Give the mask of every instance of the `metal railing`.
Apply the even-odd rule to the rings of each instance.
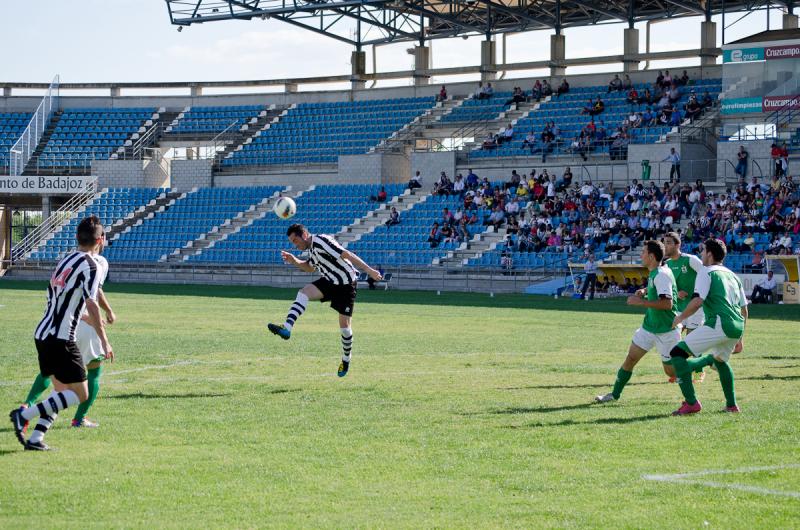
[[[72,196],[67,202],[55,211],[34,230],[12,248],[12,262],[16,262],[23,259],[31,252],[38,247],[45,238],[59,228],[73,216],[74,212],[89,202],[94,196],[97,190],[97,180],[93,180],[87,185],[85,190]]]
[[[57,110],[59,102],[59,76],[56,75],[49,86],[45,95],[33,115],[29,123],[19,138],[10,149],[10,172],[13,177],[21,175],[32,155],[36,149],[43,134],[48,125],[53,113]]]

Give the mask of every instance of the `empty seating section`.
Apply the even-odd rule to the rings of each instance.
[[[170,132],[178,134],[190,134],[219,133],[228,130],[236,131],[253,118],[257,118],[261,112],[266,110],[264,106],[256,105],[246,106],[225,106],[193,107],[187,111]]]
[[[456,242],[442,242],[433,249],[427,240],[429,231],[434,222],[442,223],[444,207],[454,213],[463,203],[459,196],[447,196],[433,195],[423,202],[417,204],[409,210],[401,213],[401,224],[389,227],[380,225],[374,232],[365,235],[359,240],[347,246],[369,263],[374,263],[386,266],[399,266],[431,265],[433,258],[445,256],[447,252],[456,249],[460,244]],[[485,227],[472,225],[470,231],[483,231]]]
[[[202,188],[179,199],[163,212],[157,212],[153,218],[145,220],[141,225],[135,226],[115,240],[105,254],[110,261],[156,261],[165,254],[169,254],[229,219],[282,189],[281,187],[270,186],[268,187],[222,188]]]
[[[484,158],[489,157],[526,155],[530,152],[522,147],[523,139],[532,130],[538,139],[546,123],[552,121],[560,128],[560,139],[552,154],[562,154],[566,152],[572,140],[579,135],[583,127],[591,121],[591,117],[581,112],[591,98],[601,97],[605,105],[605,111],[593,118],[598,127],[602,121],[610,135],[633,112],[643,112],[648,106],[655,110],[655,105],[637,104],[629,104],[626,100],[627,95],[623,92],[607,93],[607,86],[594,86],[592,87],[572,87],[570,92],[558,98],[553,96],[551,101],[542,103],[539,109],[520,119],[514,127],[514,139],[495,148],[486,150],[482,149],[471,152],[469,157]],[[715,101],[721,90],[721,79],[707,79],[694,81],[692,85],[681,88],[681,98],[674,106],[683,113],[683,105],[687,103],[691,91],[695,90],[697,96],[701,99],[706,89]],[[629,129],[631,143],[654,143],[672,128],[656,126]],[[594,153],[608,153],[609,145],[595,145]],[[640,94],[651,85],[634,85]]]
[[[9,167],[9,150],[22,134],[33,115],[29,113],[0,113],[0,167]]]
[[[499,93],[495,93],[493,97],[486,99],[480,99],[471,98],[464,101],[461,106],[455,107],[452,112],[442,117],[441,123],[453,123],[483,121],[491,121],[497,118],[501,112],[508,110],[509,106],[505,104],[512,96],[512,92],[503,92]]]
[[[193,263],[262,264],[276,264],[281,262],[280,251],[291,247],[287,240],[286,230],[292,221],[302,223],[313,233],[335,234],[376,208],[378,204],[369,200],[370,196],[377,195],[380,185],[324,185],[304,194],[296,199],[298,210],[297,216],[290,221],[282,220],[271,214],[259,219],[199,254],[190,257],[188,261]],[[391,197],[402,192],[403,185],[385,185],[387,195]]]
[[[122,219],[139,208],[157,197],[167,190],[156,188],[109,188],[97,196],[93,200],[81,214],[73,218],[43,247],[33,253],[30,259],[41,260],[54,260],[65,253],[75,248],[75,233],[79,220],[90,215],[97,215],[107,230],[118,220]]]
[[[39,156],[38,163],[40,167],[60,168],[67,167],[89,167],[93,159],[107,159],[154,114],[155,108],[128,108],[126,109],[80,109],[64,111],[57,123],[52,135]]]
[[[340,155],[363,154],[435,104],[433,96],[402,99],[325,103],[303,103],[290,110],[277,122],[257,136],[248,144],[223,161],[223,166],[325,163],[335,163]]]

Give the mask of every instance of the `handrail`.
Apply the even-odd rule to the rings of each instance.
[[[45,237],[54,231],[71,218],[74,212],[93,198],[96,192],[96,179],[88,183],[84,191],[74,195],[63,205],[53,213],[37,227],[13,247],[12,252],[12,263],[23,259],[41,243]]]
[[[36,149],[53,114],[58,107],[59,76],[57,74],[53,79],[27,126],[18,139],[9,150],[10,160],[10,174],[17,177],[22,174],[28,162]]]

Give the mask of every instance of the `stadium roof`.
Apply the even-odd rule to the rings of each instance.
[[[389,42],[418,41],[456,36],[485,35],[536,30],[551,30],[557,33],[566,28],[608,23],[633,23],[657,19],[697,16],[710,17],[719,13],[750,12],[769,6],[793,8],[795,0],[509,0],[165,0],[172,23],[180,26],[224,20],[276,19],[357,46]]]
[[[755,43],[775,41],[794,40],[800,40],[800,29],[782,29],[780,30],[769,30],[754,34],[726,44],[732,45],[736,44]]]

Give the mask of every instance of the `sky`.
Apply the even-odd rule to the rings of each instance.
[[[188,81],[266,79],[349,74],[352,46],[275,20],[229,21],[193,25],[180,32],[170,22],[164,0],[3,0],[0,22],[0,49],[4,50],[0,82],[46,82],[59,73],[63,82]],[[622,53],[623,24],[565,30],[567,57],[588,57]],[[700,17],[653,24],[651,36],[651,51],[699,48]],[[433,41],[431,54],[434,68],[478,64],[481,36],[464,40],[459,38]],[[507,62],[545,60],[549,55],[549,33],[540,31],[512,35],[507,38]],[[398,43],[377,48],[378,71],[411,69],[412,57],[405,52],[412,43]],[[766,29],[766,13],[752,14],[726,31],[726,42]],[[611,65],[568,69],[572,74],[611,70]],[[780,28],[781,12],[772,9],[771,28]],[[696,60],[656,64],[662,67],[699,64]],[[372,49],[367,47],[367,71],[372,72]],[[640,24],[640,50],[645,49],[645,30]],[[721,41],[721,24],[717,20],[718,45]],[[502,46],[498,42],[498,63],[502,56]],[[411,80],[400,80],[392,84],[409,84]],[[728,24],[740,15],[728,15]]]

